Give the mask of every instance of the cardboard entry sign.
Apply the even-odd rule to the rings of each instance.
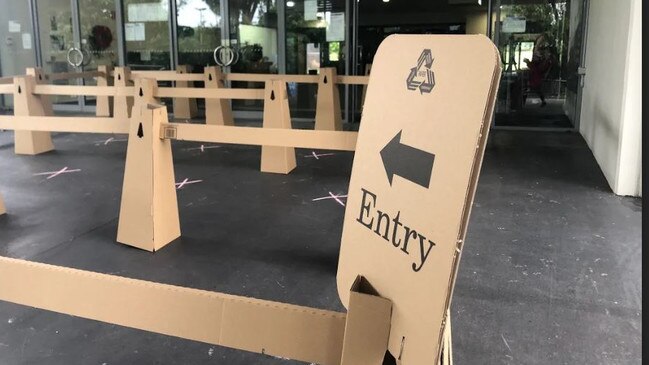
[[[501,70],[497,48],[484,36],[450,36],[394,35],[383,41],[377,52],[366,96],[348,195],[338,271],[338,289],[343,304],[348,304],[350,286],[360,272],[377,290],[379,295],[394,301],[389,346],[389,351],[405,365],[433,364],[437,362],[442,339],[445,317],[451,295],[492,113]]]

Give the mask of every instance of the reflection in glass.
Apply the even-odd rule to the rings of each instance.
[[[230,45],[236,53],[230,67],[232,72],[239,73],[262,73],[266,74],[278,72],[277,29],[277,10],[275,0],[229,0]],[[235,110],[261,111],[263,107],[263,101],[253,100],[233,100],[232,105]],[[256,82],[233,82],[231,87],[263,88],[265,84]]]
[[[193,72],[202,72],[205,65],[216,65],[213,56],[214,49],[221,44],[221,27],[222,21],[220,13],[220,0],[176,0],[177,10],[178,62],[181,65],[190,65]]]
[[[99,65],[105,65],[114,66],[118,64],[118,50],[116,26],[115,7],[115,0],[79,0],[79,5],[81,40],[82,47],[84,54],[83,71],[96,71]],[[86,97],[86,105],[92,105],[96,103],[96,97]],[[85,83],[91,85],[97,85],[94,78],[85,79]]]
[[[317,74],[319,67],[335,67],[338,74],[345,74],[345,4],[345,0],[334,0],[326,4],[315,0],[294,0],[291,6],[286,6],[286,74]],[[289,101],[292,113],[297,117],[306,118],[315,118],[317,84],[295,84],[289,90]],[[344,87],[340,86],[341,99],[345,98]],[[341,100],[341,106],[345,102]]]
[[[169,0],[160,0],[156,2],[151,0],[123,0],[124,14],[124,31],[126,46],[126,65],[135,70],[160,70],[171,69],[169,23]]]
[[[582,1],[561,1],[532,3],[515,0],[501,1],[499,18],[496,26],[497,36],[497,43],[503,63],[503,72],[496,110],[496,125],[505,126],[528,126],[562,128],[572,128],[574,120],[573,106],[565,103],[568,93],[576,94],[575,81],[567,82],[576,79],[576,68],[575,64],[579,64],[578,55],[574,53],[574,47],[582,48],[580,38],[582,28],[580,9]],[[569,55],[569,44],[573,52]]]
[[[69,49],[74,46],[71,4],[69,0],[39,0],[37,4],[40,42],[41,42],[42,62],[43,69],[46,74],[72,72],[78,71],[67,62],[67,54]],[[50,100],[55,104],[78,105],[79,98],[71,96],[52,96]],[[68,80],[58,80],[53,83],[57,84],[73,85],[78,82],[75,78]]]

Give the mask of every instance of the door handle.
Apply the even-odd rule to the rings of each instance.
[[[83,64],[84,60],[84,55],[82,51],[78,48],[76,47],[72,47],[68,50],[67,55],[67,60],[70,65],[76,68],[80,67]],[[74,62],[72,59],[72,55],[73,53],[77,53],[79,58],[78,62]]]

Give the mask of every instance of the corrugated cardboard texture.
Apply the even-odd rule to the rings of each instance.
[[[118,242],[150,251],[156,251],[180,236],[179,217],[171,145],[169,140],[160,139],[160,125],[168,120],[165,106],[145,105],[137,101],[132,113],[123,184],[117,238]],[[143,86],[144,98],[151,93],[151,84]]]
[[[393,300],[392,326],[389,344],[390,352],[405,365],[431,364],[438,361],[442,344],[444,323],[450,299],[458,257],[482,157],[500,72],[498,52],[490,40],[482,36],[395,35],[387,38],[380,46],[375,57],[364,107],[348,195],[338,272],[339,294],[343,303],[350,305],[348,289],[358,274],[365,276],[382,297]]]
[[[168,285],[13,259],[0,257],[0,299],[53,311],[144,330],[219,345],[325,365],[339,364],[345,327],[345,315],[341,313]]]
[[[15,89],[14,96],[14,114],[17,116],[44,116],[51,112],[51,104],[46,96],[45,101],[41,100],[42,96],[33,94],[34,87],[36,83],[34,76],[14,77],[14,85]],[[37,132],[22,130],[16,130],[14,133],[15,147],[14,149],[16,154],[34,155],[50,151],[54,149],[50,133],[41,131]]]

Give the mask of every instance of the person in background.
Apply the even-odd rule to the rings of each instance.
[[[529,81],[528,83],[530,90],[536,93],[541,100],[541,105],[542,107],[546,105],[545,96],[542,89],[543,81],[553,64],[551,46],[549,41],[549,37],[545,34],[541,34],[535,41],[532,60],[525,58],[524,61],[527,65],[530,71]]]

